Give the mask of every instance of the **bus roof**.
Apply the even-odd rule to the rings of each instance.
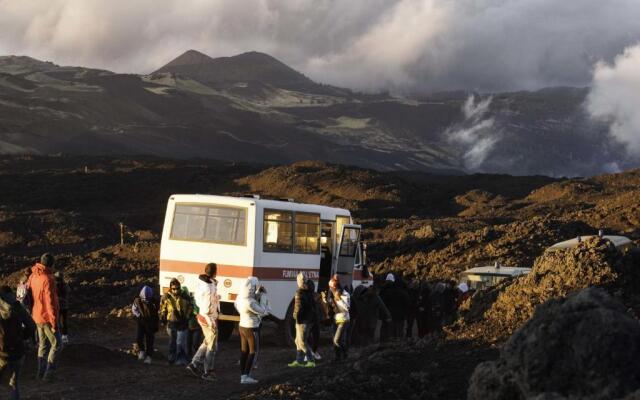
[[[556,250],[573,248],[577,247],[580,242],[585,240],[589,238],[595,237],[598,235],[590,235],[586,236],[583,236],[560,242],[553,245],[546,250]],[[633,242],[630,239],[624,236],[604,235],[603,238],[608,240],[616,247],[621,247],[629,245]]]
[[[169,197],[176,202],[181,203],[225,204],[227,205],[246,206],[256,205],[263,208],[267,208],[290,210],[302,212],[320,213],[322,218],[329,216],[351,216],[350,211],[345,209],[313,204],[299,203],[287,200],[264,199],[251,197],[240,197],[197,194],[174,194]]]
[[[525,274],[531,272],[531,268],[512,267],[504,266],[498,266],[492,265],[490,266],[486,266],[476,267],[466,270],[461,274],[465,275],[469,275],[473,274],[480,275],[505,276],[517,276]]]

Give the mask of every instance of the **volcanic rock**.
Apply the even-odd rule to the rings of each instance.
[[[626,313],[625,308],[601,289],[589,288],[576,293],[564,299],[554,299],[537,308],[533,318],[514,334],[503,347],[499,360],[479,364],[471,378],[468,394],[468,400],[537,399],[552,399],[575,398],[602,399],[622,398],[640,388],[640,324]]]

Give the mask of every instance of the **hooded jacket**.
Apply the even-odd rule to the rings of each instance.
[[[350,307],[350,297],[349,293],[345,290],[340,289],[336,289],[336,291],[331,293],[331,295],[333,298],[334,317],[336,323],[344,323],[350,321],[350,315],[349,311]]]
[[[181,292],[174,294],[172,292],[168,292],[162,297],[160,308],[160,316],[162,321],[167,321],[170,328],[174,328],[178,330],[183,330],[187,329],[190,316],[193,311],[190,300],[189,298],[184,296]]]
[[[203,274],[199,276],[198,284],[195,296],[196,304],[199,310],[197,318],[200,323],[209,326],[216,326],[216,322],[219,312],[219,300],[217,292],[217,281]]]
[[[313,302],[315,301],[311,292],[305,282],[304,274],[299,273],[297,277],[297,283],[298,287],[294,299],[293,319],[298,324],[311,324],[317,322],[317,316],[315,312]]]
[[[197,322],[198,307],[195,303],[195,299],[186,286],[181,286],[181,293],[189,302],[192,310],[189,316],[188,327],[191,330],[201,329],[200,328]]]
[[[35,327],[32,319],[12,293],[4,293],[0,295],[0,369],[6,361],[16,360],[20,358],[25,354],[24,339],[32,335]]]
[[[149,332],[157,332],[159,323],[158,312],[158,307],[154,298],[153,297],[153,290],[148,286],[144,286],[141,290],[138,297],[135,298],[132,307],[132,313],[142,325],[144,325]]]
[[[55,282],[51,268],[37,262],[32,269],[32,273],[29,278],[28,286],[31,288],[33,300],[32,318],[36,324],[50,324],[52,328],[57,329],[57,318],[59,310],[59,304],[57,295]]]
[[[249,277],[242,288],[235,303],[236,310],[239,312],[240,316],[239,326],[245,328],[259,328],[262,317],[268,314],[267,310],[256,300],[256,289],[258,285],[258,279],[255,277]]]

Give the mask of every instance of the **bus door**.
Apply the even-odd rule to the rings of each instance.
[[[348,288],[352,289],[353,274],[353,270],[356,265],[356,261],[362,259],[358,253],[361,229],[361,225],[345,224],[342,228],[342,233],[340,238],[339,250],[337,255],[336,272],[337,273],[340,285],[344,288]]]
[[[321,221],[321,259],[319,269],[319,280],[317,290],[319,292],[326,290],[332,273],[334,248],[333,243],[334,234],[333,233],[335,223],[332,221]]]

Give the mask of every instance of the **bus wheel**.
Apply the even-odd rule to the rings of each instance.
[[[295,346],[295,322],[293,319],[293,311],[294,305],[293,300],[288,307],[286,315],[284,319],[280,321],[278,329],[281,340],[281,344],[286,347],[291,347]]]
[[[235,322],[231,321],[218,321],[218,339],[221,341],[225,341],[229,340],[232,335],[233,331],[235,327]]]

